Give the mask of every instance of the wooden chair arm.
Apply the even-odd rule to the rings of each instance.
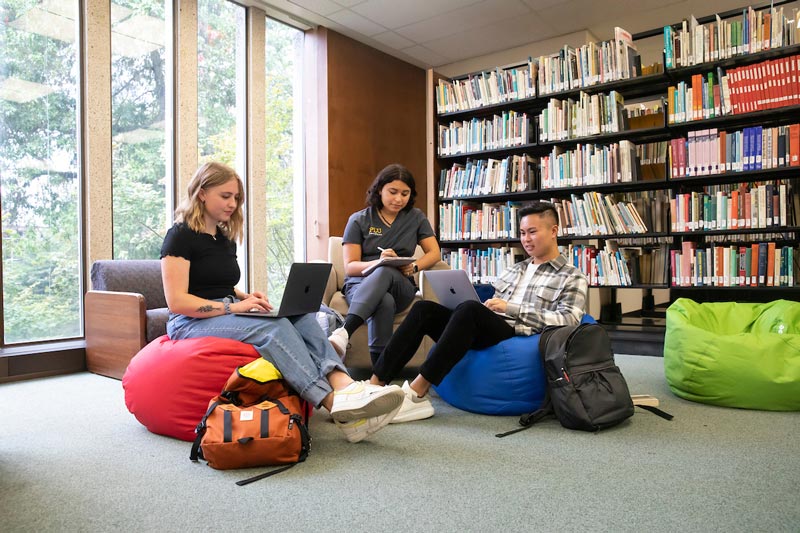
[[[146,343],[146,307],[144,297],[138,293],[99,291],[90,290],[86,293],[84,310],[85,318],[86,358],[88,370],[95,373],[121,379],[130,360]]]

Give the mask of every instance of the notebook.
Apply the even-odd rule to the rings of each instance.
[[[292,263],[280,306],[269,312],[239,312],[234,314],[253,317],[265,317],[270,318],[296,316],[319,311],[332,266],[330,263]]]
[[[450,309],[455,309],[460,303],[471,300],[480,302],[480,299],[473,285],[467,275],[466,271],[459,269],[451,270],[437,270],[425,271],[424,275],[440,304]],[[497,315],[506,318],[512,318],[507,315],[495,312]]]

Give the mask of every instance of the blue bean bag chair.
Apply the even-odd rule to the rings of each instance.
[[[546,388],[545,372],[539,353],[539,342],[540,334],[529,336],[515,336],[483,350],[470,350],[435,389],[438,395],[452,406],[474,413],[490,415],[520,415],[534,411],[540,407],[544,399]],[[582,318],[582,323],[596,323],[595,319],[587,314]]]

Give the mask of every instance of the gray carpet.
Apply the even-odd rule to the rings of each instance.
[[[487,417],[461,412],[435,398],[436,416],[430,420],[388,427],[368,441],[349,445],[324,413],[317,414],[311,421],[312,453],[306,462],[289,471],[242,488],[233,482],[263,470],[219,471],[188,461],[190,444],[148,433],[126,410],[120,381],[85,373],[0,385],[0,531],[199,531],[210,530],[271,531],[516,531],[800,531],[800,415],[718,408],[679,400],[667,390],[660,357],[616,356],[633,393],[650,393],[661,399],[662,407],[676,416],[670,423],[642,410],[621,426],[595,434],[565,430],[554,421],[501,440],[493,434],[515,427],[516,417]]]

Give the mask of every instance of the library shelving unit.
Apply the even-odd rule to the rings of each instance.
[[[681,35],[687,21],[665,28],[664,68],[650,74],[544,93],[534,74],[535,60],[447,79],[428,71],[428,92],[432,110],[428,118],[429,211],[434,215],[444,255],[452,254],[454,266],[467,269],[477,283],[495,276],[498,262],[514,263],[515,207],[534,200],[552,201],[558,205],[564,234],[558,238],[563,250],[590,278],[590,287],[603,289],[601,322],[612,324],[621,320],[616,290],[643,289],[642,317],[654,317],[652,289],[669,289],[669,302],[683,295],[699,301],[768,301],[780,298],[800,300],[798,240],[800,233],[800,166],[797,131],[800,126],[800,45],[785,24],[776,36],[776,11],[744,9],[692,21],[681,52],[667,45],[667,33]],[[724,42],[726,20],[741,15],[747,34],[744,47],[757,38],[764,49],[729,57],[717,45],[741,51],[743,42]],[[655,101],[655,113],[636,118],[618,114],[624,98]],[[471,107],[452,95],[460,82],[475,94],[494,95],[483,106]],[[666,145],[666,158],[645,164],[642,148]],[[695,38],[695,24],[707,28],[705,40]],[[661,29],[634,35],[632,41],[662,33]],[[593,113],[593,131],[586,132],[586,118]],[[571,53],[567,47],[553,56],[562,60]],[[561,129],[567,115],[574,122]],[[706,52],[690,57],[705,44]],[[755,20],[763,31],[753,30]]]

